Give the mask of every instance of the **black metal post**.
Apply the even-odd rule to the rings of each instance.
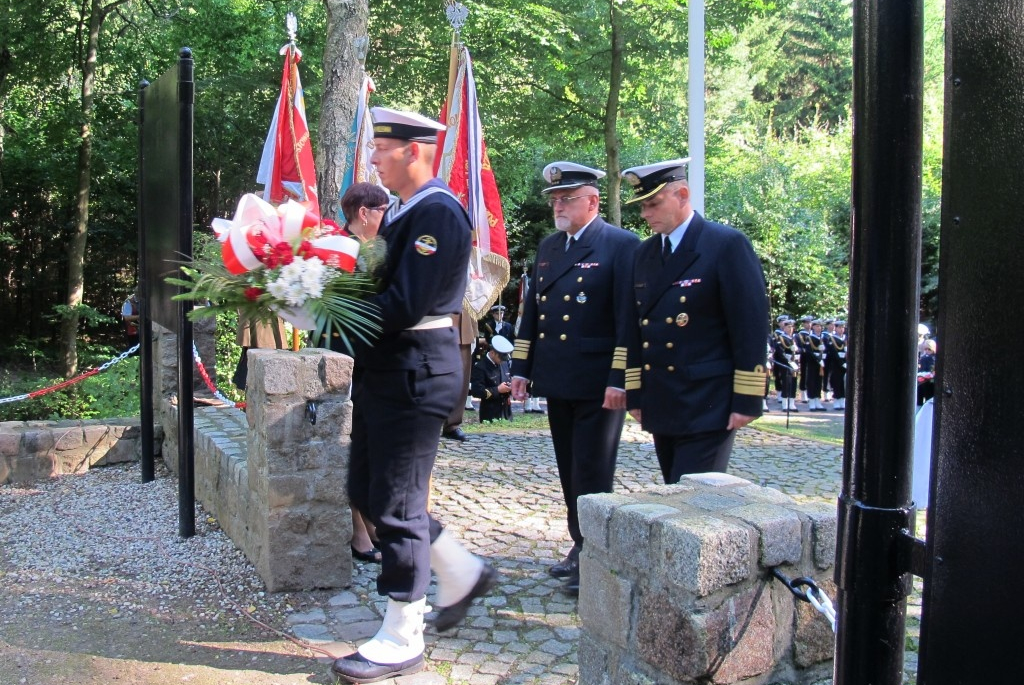
[[[139,113],[138,117],[139,133],[137,212],[138,240],[138,274],[140,318],[138,327],[140,388],[140,457],[141,479],[144,483],[153,481],[155,477],[154,450],[154,423],[152,359],[152,327],[149,308],[149,289],[146,264],[146,245],[143,207],[145,202],[144,181],[145,156],[144,152],[145,102],[145,95],[149,82],[143,79],[139,85]]]
[[[194,433],[193,372],[193,326],[187,315],[192,308],[191,302],[181,301],[178,305],[178,391],[179,535],[186,538],[195,535]],[[179,251],[184,261],[191,261],[193,250],[193,188],[192,184],[193,156],[194,65],[190,48],[181,48],[179,55],[178,100],[179,104],[179,176],[178,237]]]
[[[898,552],[902,530],[914,531],[911,479],[916,365],[916,330],[919,295],[923,61],[922,0],[857,0],[854,5],[854,57],[853,144],[850,375],[853,402],[847,410],[842,494],[840,498],[836,579],[839,590],[835,685],[900,685],[902,681],[906,597],[912,581]]]
[[[1019,573],[1024,564],[1024,505],[1024,441],[1021,434],[1024,374],[1018,342],[1024,337],[1024,320],[1018,312],[1024,293],[1021,265],[1024,254],[1021,195],[1024,184],[1024,134],[1021,99],[1024,88],[1024,21],[1020,0],[949,0],[946,10],[945,122],[937,367],[932,471],[927,518],[927,557],[930,567],[924,585],[918,685],[1014,682],[1021,663],[1019,635],[1013,627],[1024,612]]]

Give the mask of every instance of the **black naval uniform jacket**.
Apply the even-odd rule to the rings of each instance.
[[[487,421],[499,419],[512,420],[511,395],[507,393],[503,394],[498,391],[498,386],[502,383],[511,381],[508,363],[496,364],[486,355],[474,365],[471,376],[470,393],[481,400],[479,415],[480,421]]]
[[[368,300],[380,309],[382,329],[380,337],[370,346],[361,347],[355,357],[357,366],[378,370],[415,370],[422,367],[431,375],[463,372],[458,326],[413,331],[409,330],[427,316],[453,316],[457,320],[462,311],[471,245],[470,221],[460,203],[448,192],[436,192],[422,198],[406,213],[401,208],[389,210],[381,235],[386,240],[387,254],[381,273],[381,292]],[[432,187],[448,188],[440,181],[433,179],[423,186],[409,202]]]
[[[537,251],[532,283],[534,287],[531,298],[527,296],[513,354],[512,374],[533,381],[532,395],[567,400],[602,400],[607,387],[624,388],[626,337],[633,320],[631,291],[633,254],[640,241],[633,233],[608,223],[596,216],[578,240],[566,251],[567,234],[559,231],[542,240]]]
[[[726,429],[731,412],[760,417],[765,379],[766,347],[761,332],[768,317],[766,286],[761,266],[747,237],[736,229],[706,220],[695,212],[682,241],[663,266],[661,257],[662,237],[658,234],[644,241],[637,252],[634,272],[635,316],[626,377],[627,404],[630,409],[642,409],[642,429],[657,435],[682,435]]]

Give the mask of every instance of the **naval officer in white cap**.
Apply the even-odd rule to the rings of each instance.
[[[525,302],[512,360],[513,398],[524,399],[528,382],[532,380],[534,393],[547,398],[550,430],[567,514],[567,527],[574,544],[564,560],[549,568],[551,575],[565,579],[565,591],[571,595],[579,592],[579,556],[583,543],[577,512],[578,496],[612,491],[618,446],[626,410],[624,378],[627,336],[632,316],[631,281],[633,254],[640,241],[634,234],[604,221],[598,214],[600,199],[597,183],[606,173],[576,163],[561,161],[548,164],[541,173],[549,185],[542,190],[552,208],[556,232],[542,240],[537,250],[530,295]]]
[[[464,402],[466,389],[459,346],[459,321],[466,284],[471,238],[470,222],[461,204],[446,185],[433,176],[437,132],[444,126],[417,114],[377,107],[373,109],[375,149],[371,157],[383,184],[400,198],[387,212],[380,233],[388,245],[379,294],[368,300],[380,310],[382,333],[378,340],[357,350],[355,357],[359,380],[353,390],[353,419],[348,488],[351,502],[374,522],[383,559],[376,591],[389,600],[381,629],[355,653],[334,661],[332,673],[350,682],[371,683],[423,669],[425,598],[433,569],[438,579],[435,627],[440,632],[461,623],[472,601],[487,592],[497,581],[497,571],[461,546],[427,511],[429,482],[443,423],[456,403]]]
[[[637,249],[634,271],[635,309],[626,376],[627,402],[631,413],[652,436],[665,483],[677,483],[683,474],[726,470],[736,430],[762,415],[766,353],[763,336],[750,334],[751,330],[760,331],[769,319],[765,280],[761,266],[748,238],[736,229],[706,220],[692,209],[684,158],[624,169],[622,177],[634,192],[626,204],[637,203],[654,234]]]

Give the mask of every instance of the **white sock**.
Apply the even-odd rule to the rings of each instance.
[[[438,606],[442,608],[453,605],[468,595],[479,579],[484,567],[483,560],[469,552],[452,536],[447,531],[443,531],[430,547],[431,567],[437,577],[437,595],[435,601]]]
[[[423,628],[424,624],[423,617],[427,610],[426,597],[414,602],[400,602],[389,598],[386,611],[382,625],[374,637],[359,647],[358,652],[368,660],[381,664],[397,664],[414,658],[424,652]]]

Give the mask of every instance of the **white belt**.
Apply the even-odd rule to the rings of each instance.
[[[423,317],[417,324],[405,330],[415,331],[413,330],[427,330],[450,327],[454,325],[454,321],[451,315],[430,315]]]

